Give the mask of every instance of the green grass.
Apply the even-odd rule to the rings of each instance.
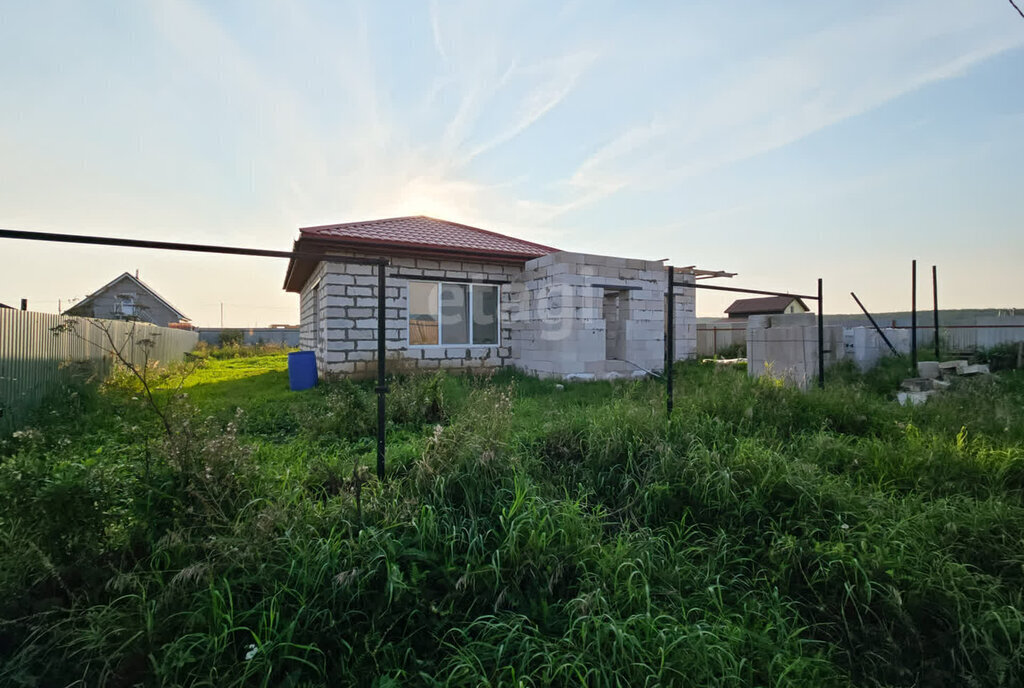
[[[339,382],[298,393],[287,390],[286,356],[209,359],[183,386],[174,408],[170,438],[128,381],[62,392],[18,435],[0,443],[0,685],[242,685],[911,686],[1018,686],[1024,676],[1024,372],[966,381],[921,407],[901,408],[891,399],[896,368],[887,364],[868,376],[837,370],[827,388],[803,393],[712,366],[679,366],[675,415],[665,418],[663,386],[651,381],[557,385],[508,372],[482,377],[419,376],[392,380],[388,409],[388,481],[374,479],[376,398],[371,382]]]

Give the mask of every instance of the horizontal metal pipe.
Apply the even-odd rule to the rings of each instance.
[[[1002,325],[943,325],[941,329],[980,329],[1003,328],[1014,328],[1019,329],[1024,328],[1024,324],[1016,325],[1010,325],[1004,324]],[[912,329],[911,325],[891,325],[888,329]],[[916,329],[923,330],[928,330],[932,329],[932,325],[918,325]]]
[[[813,300],[818,301],[818,296],[807,295],[781,292],[722,286],[702,284],[693,284],[677,282],[673,282],[674,286],[685,288],[693,288],[745,293],[775,296],[781,296]]]
[[[283,251],[225,246],[183,243],[68,234],[38,232],[18,230],[0,229],[0,238],[110,246],[181,251],[218,254],[282,258],[304,258],[335,263],[370,265],[386,265],[390,262],[385,259],[338,257],[312,252]]]

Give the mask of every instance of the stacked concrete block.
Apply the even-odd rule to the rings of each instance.
[[[747,348],[748,374],[753,377],[771,376],[802,388],[810,386],[818,378],[818,330],[814,314],[791,314],[787,315],[761,315],[749,317],[747,327]],[[846,350],[843,338],[843,327],[829,326],[824,328],[824,356],[826,369],[845,357]]]
[[[880,358],[893,354],[876,330],[872,327],[855,327],[844,329],[844,346],[847,354],[862,371],[869,369],[875,365]],[[908,354],[910,350],[910,331],[905,329],[883,328],[883,331],[891,344],[896,348],[899,353]]]
[[[477,370],[508,365],[510,356],[512,297],[508,287],[519,278],[519,265],[511,265],[409,257],[391,257],[385,295],[385,344],[392,370],[439,369]],[[369,266],[321,262],[300,295],[301,324],[300,339],[302,348],[316,351],[319,371],[322,375],[371,376],[376,373],[378,284],[376,268]],[[500,283],[499,344],[484,346],[458,345],[410,346],[408,336],[408,292],[410,280],[439,281],[449,280]]]
[[[519,285],[512,289],[516,302],[513,312],[512,351],[514,364],[527,372],[546,377],[570,377],[577,379],[605,379],[629,376],[649,370],[661,370],[664,358],[665,298],[667,275],[661,262],[563,252],[559,252],[526,262]],[[677,302],[677,358],[694,356],[696,341],[693,289],[683,291]],[[605,310],[614,309],[614,315]]]
[[[917,365],[918,377],[904,379],[901,383],[901,390],[897,394],[897,400],[901,405],[925,403],[930,397],[951,387],[953,379],[960,377],[990,374],[989,366],[985,364],[970,365],[967,360],[954,360],[945,362],[929,361],[919,361]]]
[[[693,360],[697,354],[697,328],[695,310],[695,299],[696,289],[676,287],[674,291],[676,304],[675,319],[675,343],[674,348],[676,360]],[[676,282],[694,283],[694,275],[676,274]]]
[[[321,281],[323,277],[325,264],[321,262],[313,272],[301,291],[300,298],[300,347],[305,350],[317,351],[318,360],[324,350],[326,327],[324,317],[324,308],[326,304],[322,294]]]
[[[940,371],[940,375],[947,376],[959,375],[966,371],[968,364],[968,360],[953,360],[949,361],[940,362],[938,366]]]

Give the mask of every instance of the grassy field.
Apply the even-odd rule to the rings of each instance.
[[[425,376],[396,380],[389,398],[389,479],[381,484],[364,467],[374,466],[375,397],[370,384],[336,383],[298,394],[288,391],[284,355],[207,361],[172,400],[166,429],[130,381],[66,390],[40,412],[37,422],[0,445],[0,686],[252,685],[659,686],[1020,686],[1024,676],[1024,371],[965,381],[921,408],[902,408],[890,399],[901,372],[892,361],[867,377],[839,370],[824,391],[799,392],[731,370],[689,364],[678,367],[676,413],[666,420],[662,386],[653,381],[556,385],[503,372],[492,378]]]

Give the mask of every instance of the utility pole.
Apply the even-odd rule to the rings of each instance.
[[[223,313],[223,302],[220,302],[220,327],[222,330],[224,326]]]

